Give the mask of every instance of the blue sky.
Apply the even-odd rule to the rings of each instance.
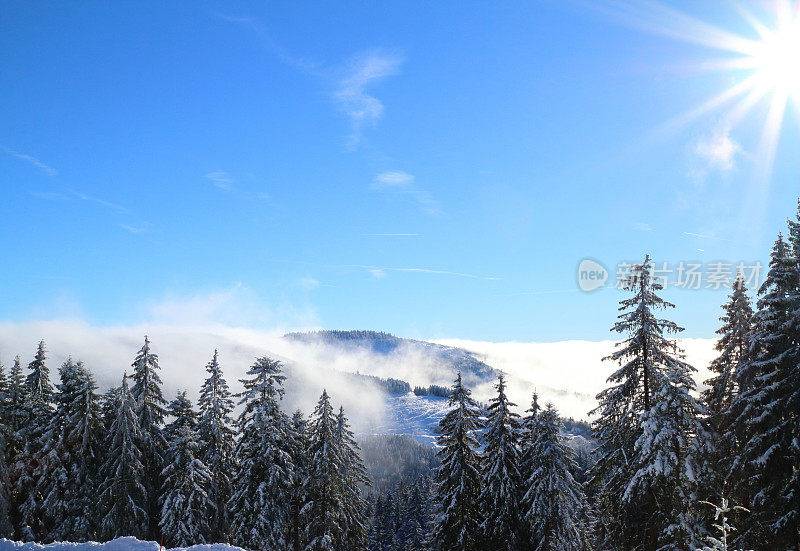
[[[770,103],[767,96],[734,122],[725,109],[713,110],[679,127],[668,123],[745,78],[741,71],[703,71],[700,64],[728,55],[696,40],[675,39],[693,24],[677,11],[748,38],[757,35],[732,2],[646,4],[532,1],[500,3],[146,3],[6,3],[0,33],[0,190],[0,247],[2,252],[0,320],[81,319],[96,325],[132,324],[158,319],[181,323],[205,320],[241,326],[371,328],[411,337],[533,341],[608,338],[621,294],[610,288],[586,294],[576,290],[576,267],[587,256],[609,266],[650,253],[658,261],[767,261],[769,249],[800,195],[800,116],[796,100],[789,103],[768,175],[759,146]],[[679,306],[673,317],[694,337],[709,337],[715,329],[725,291],[672,289],[667,296]],[[742,5],[761,20],[771,22],[770,8]]]

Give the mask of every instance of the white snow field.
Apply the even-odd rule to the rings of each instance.
[[[65,542],[57,542],[48,544],[28,543],[18,542],[0,538],[0,551],[159,551],[163,548],[156,542],[139,540],[133,537],[122,537],[104,543],[92,542],[81,543]],[[175,550],[208,551],[244,551],[242,548],[225,544],[204,544],[181,548],[171,548]]]

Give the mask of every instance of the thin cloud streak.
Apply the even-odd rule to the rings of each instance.
[[[44,163],[38,159],[30,155],[18,152],[14,150],[6,148],[2,149],[9,155],[26,162],[39,169],[48,176],[55,176],[58,174],[57,170]]]
[[[424,212],[431,215],[435,215],[442,214],[437,201],[432,198],[428,192],[415,184],[416,179],[414,175],[401,171],[387,171],[379,174],[375,177],[371,185],[371,189],[380,192],[401,194],[410,197],[419,207]]]

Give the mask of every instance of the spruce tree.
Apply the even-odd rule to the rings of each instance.
[[[464,386],[459,372],[450,396],[450,410],[439,423],[438,443],[441,448],[437,455],[440,459],[437,475],[436,513],[433,523],[433,540],[440,551],[468,551],[482,549],[481,528],[483,518],[478,502],[481,492],[482,466],[476,432],[482,428],[481,412],[476,402],[472,399],[470,390]]]
[[[8,418],[8,393],[9,389],[8,380],[3,364],[0,361],[0,538],[6,538],[10,539],[13,535],[13,526],[11,523],[11,514],[10,475],[8,467],[7,446],[11,431]]]
[[[22,522],[19,507],[25,496],[21,491],[25,489],[25,482],[20,479],[27,475],[27,463],[22,456],[24,449],[26,429],[30,416],[30,403],[27,398],[25,383],[20,357],[16,356],[9,374],[5,408],[7,435],[4,444],[8,484],[6,491],[10,503],[9,510],[12,526],[19,529],[17,537],[22,538]]]
[[[623,498],[632,505],[649,502],[652,498],[655,505],[646,525],[648,529],[657,534],[657,549],[667,551],[689,550],[696,547],[698,531],[692,512],[695,476],[698,471],[695,456],[691,453],[693,438],[704,431],[698,419],[702,409],[692,395],[695,385],[691,374],[695,369],[676,359],[666,371],[653,371],[653,387],[652,405],[641,417],[642,431],[635,445],[631,463],[635,470]]]
[[[305,502],[304,485],[309,473],[309,463],[308,452],[310,445],[308,422],[301,411],[297,410],[292,416],[290,426],[289,441],[291,446],[290,455],[293,467],[290,491],[288,520],[287,527],[287,538],[288,548],[293,551],[301,551],[304,547],[304,529],[301,511]]]
[[[69,510],[76,520],[73,525],[73,537],[75,541],[85,541],[94,538],[97,531],[96,514],[96,489],[100,482],[100,472],[104,455],[103,443],[107,436],[103,423],[97,385],[92,374],[82,363],[78,361],[77,386],[69,411],[65,435],[68,448],[72,450],[75,467],[73,471],[75,494]]]
[[[535,428],[532,432],[530,454],[530,475],[524,484],[526,492],[522,499],[525,506],[524,516],[531,535],[530,548],[537,551],[578,551],[584,548],[585,537],[583,533],[586,528],[581,521],[586,504],[582,488],[574,479],[571,472],[574,468],[574,452],[566,446],[561,435],[563,425],[554,406],[548,403],[546,409],[536,413],[534,420]]]
[[[194,410],[191,401],[188,397],[186,390],[178,391],[175,398],[169,404],[167,411],[168,414],[173,420],[165,426],[162,432],[165,440],[169,446],[172,439],[176,437],[179,430],[182,428],[196,429],[198,421],[198,414]]]
[[[342,406],[340,408],[336,421],[336,446],[340,452],[340,467],[342,482],[342,494],[343,514],[344,518],[342,540],[338,548],[342,550],[355,551],[366,549],[367,539],[367,530],[364,513],[366,505],[361,495],[363,487],[369,486],[370,482],[361,456],[359,447],[350,428]]]
[[[697,474],[699,495],[705,500],[717,503],[726,492],[726,488],[734,457],[738,454],[739,442],[731,412],[731,405],[738,392],[737,377],[740,370],[749,360],[753,313],[743,276],[740,272],[735,280],[727,302],[723,306],[722,327],[716,332],[720,337],[714,348],[720,353],[711,363],[709,369],[714,375],[704,383],[708,387],[700,394],[707,414],[707,429],[699,436],[696,447],[702,466]],[[713,511],[705,507],[700,509],[700,514],[705,520],[705,530],[710,533],[713,520]]]
[[[73,510],[79,489],[76,485],[77,458],[68,441],[68,421],[71,417],[71,409],[79,388],[81,368],[70,357],[59,368],[60,383],[54,396],[56,407],[44,439],[45,443],[36,470],[36,493],[42,496],[42,515],[41,526],[38,538],[43,541],[68,541],[75,538],[74,523],[77,519]]]
[[[737,502],[745,504],[753,513],[745,516],[739,543],[758,549],[800,549],[800,499],[797,474],[800,414],[798,368],[800,341],[794,324],[797,316],[798,276],[797,260],[793,255],[794,243],[790,248],[780,235],[772,250],[769,271],[758,293],[757,310],[753,319],[754,326],[750,349],[750,359],[741,367],[736,378],[739,390],[730,409],[735,419],[737,435],[741,435],[741,446],[733,465],[734,495]]]
[[[229,505],[234,514],[232,525],[232,540],[235,544],[249,548],[281,550],[287,548],[286,533],[292,469],[288,433],[289,418],[278,407],[284,393],[283,385],[284,379],[281,362],[265,357],[256,359],[247,373],[251,378],[241,380],[245,390],[240,394],[240,403],[244,408],[238,420],[241,436],[235,450],[236,468],[234,479],[234,490]]]
[[[44,340],[39,343],[37,351],[33,360],[28,366],[30,372],[26,378],[26,386],[29,394],[38,400],[46,404],[50,404],[52,400],[53,390],[49,375],[49,369],[46,364],[46,354]]]
[[[310,438],[308,474],[303,488],[304,497],[306,501],[301,511],[301,515],[305,528],[304,537],[308,551],[333,550],[340,548],[345,527],[342,472],[340,468],[341,460],[341,452],[337,445],[337,421],[327,392],[324,390],[312,415],[309,428]]]
[[[7,443],[10,437],[11,430],[9,424],[8,414],[9,392],[9,384],[5,369],[0,361],[0,538],[5,538],[9,539],[13,537],[13,526],[11,522],[11,514],[10,473],[8,468],[7,447]]]
[[[213,478],[208,468],[197,456],[200,450],[199,438],[195,429],[185,422],[175,426],[168,450],[169,461],[162,474],[163,483],[160,528],[167,545],[186,547],[195,544],[207,543],[211,535],[211,524],[214,518],[215,505],[208,492]]]
[[[134,383],[130,390],[135,404],[135,410],[141,434],[140,446],[145,473],[144,481],[148,500],[145,507],[148,518],[148,535],[157,540],[160,514],[159,494],[162,486],[161,475],[164,465],[164,453],[167,447],[162,428],[166,411],[164,407],[167,403],[162,394],[162,382],[158,373],[160,369],[157,355],[151,351],[149,338],[145,336],[144,345],[137,354],[132,364],[133,372],[132,378]]]
[[[22,448],[16,457],[12,472],[13,491],[18,501],[19,523],[20,529],[26,538],[43,538],[42,507],[44,497],[41,492],[41,479],[48,474],[47,469],[55,467],[48,466],[44,456],[47,452],[50,437],[51,419],[53,412],[53,386],[50,380],[49,369],[46,364],[46,357],[44,341],[40,341],[34,358],[28,367],[30,372],[25,379],[25,403],[23,407],[25,418],[18,435]]]
[[[120,390],[116,415],[106,442],[107,455],[101,471],[102,482],[99,487],[99,531],[102,538],[111,539],[122,536],[134,536],[140,539],[147,539],[149,521],[147,512],[148,496],[144,478],[147,474],[142,460],[143,454],[139,446],[143,436],[136,413],[136,404],[127,384],[127,375],[124,375]]]
[[[654,312],[675,306],[656,295],[664,287],[652,277],[650,257],[646,256],[642,264],[633,266],[629,277],[625,282],[625,289],[633,293],[632,297],[620,301],[620,314],[612,330],[628,337],[616,345],[619,349],[605,359],[617,362],[621,365],[607,380],[611,385],[596,396],[600,404],[590,413],[598,416],[593,425],[593,433],[598,443],[598,460],[592,471],[591,483],[597,490],[601,516],[598,523],[598,537],[602,547],[651,550],[656,549],[664,531],[675,521],[674,516],[664,518],[655,494],[647,490],[640,496],[629,491],[630,483],[645,463],[632,461],[635,456],[646,450],[637,449],[637,443],[643,435],[644,415],[649,415],[654,404],[662,404],[654,400],[655,393],[662,393],[661,384],[675,373],[682,373],[692,369],[680,359],[682,354],[671,335],[683,330],[671,320],[657,318]],[[683,374],[676,379],[683,380]]]
[[[232,485],[235,438],[235,432],[231,416],[234,407],[230,391],[219,364],[217,349],[212,359],[205,367],[209,375],[201,387],[199,402],[200,417],[197,427],[201,444],[200,456],[211,472],[212,476],[209,495],[215,505],[215,517],[212,523],[212,541],[226,541],[230,523],[230,518],[227,503],[232,493]]]
[[[521,458],[521,431],[519,415],[509,409],[515,405],[507,398],[504,376],[500,375],[496,387],[498,395],[492,399],[488,408],[488,420],[482,438],[484,445],[484,460],[485,468],[482,493],[480,499],[485,515],[483,526],[484,536],[487,542],[493,542],[493,548],[511,551],[524,548],[525,544],[521,527],[520,489],[522,481],[520,472]]]

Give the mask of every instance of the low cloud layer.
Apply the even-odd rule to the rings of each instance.
[[[146,334],[151,338],[153,350],[159,355],[166,397],[171,399],[179,389],[186,389],[194,399],[206,375],[204,367],[217,347],[228,382],[235,392],[241,389],[239,382],[256,356],[266,355],[283,360],[290,375],[287,385],[286,410],[300,408],[307,414],[311,412],[322,389],[326,388],[337,404],[342,404],[359,432],[385,423],[387,414],[383,396],[368,384],[355,381],[345,374],[357,373],[407,380],[412,385],[451,384],[455,373],[417,348],[400,349],[389,355],[297,342],[282,338],[283,330],[261,331],[218,324],[196,327],[160,323],[132,326],[93,326],[80,321],[41,321],[21,323],[0,322],[0,360],[8,368],[17,353],[25,366],[31,360],[40,339],[45,339],[52,376],[57,379],[57,367],[69,356],[82,360],[92,369],[103,388],[119,384],[123,373],[131,371],[131,363]],[[600,359],[613,351],[613,342],[567,341],[551,343],[497,343],[450,339],[436,342],[474,352],[483,361],[508,375],[510,396],[523,410],[528,407],[532,390],[537,389],[543,402],[552,401],[563,415],[586,419],[595,402],[594,396],[606,385],[605,380],[615,366]],[[714,356],[712,339],[688,339],[681,341],[689,362],[698,367],[697,381],[708,379],[707,365]],[[476,399],[486,401],[494,394],[493,381],[474,388]]]

